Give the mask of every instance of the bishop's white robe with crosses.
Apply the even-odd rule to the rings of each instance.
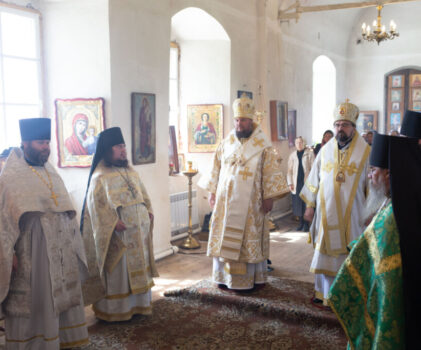
[[[309,272],[316,274],[315,281],[316,297],[326,302],[330,287],[338,271],[348,254],[348,244],[357,238],[364,232],[363,212],[369,180],[368,178],[370,146],[364,141],[357,131],[351,142],[339,151],[337,139],[333,138],[325,145],[317,155],[310,173],[301,192],[300,196],[307,206],[315,208],[315,215],[310,230],[311,238],[315,251]]]
[[[259,126],[255,125],[252,135],[247,139],[237,139],[234,129],[220,144],[213,157],[213,166],[209,179],[202,178],[199,185],[217,196],[210,226],[210,234],[207,255],[214,257],[214,267],[213,278],[214,282],[224,284],[230,288],[239,289],[253,288],[254,283],[264,283],[266,276],[266,260],[269,256],[269,236],[268,217],[264,213],[262,207],[262,200],[279,197],[289,192],[286,180],[280,169],[280,161],[270,142]]]

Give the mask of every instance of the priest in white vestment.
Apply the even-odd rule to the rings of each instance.
[[[151,289],[154,284],[153,278],[158,276],[154,261],[152,234],[153,224],[153,213],[150,199],[137,173],[128,163],[125,143],[120,128],[114,127],[103,131],[99,136],[96,152],[92,164],[82,218],[81,229],[87,252],[90,277],[83,287],[85,300],[87,304],[93,303],[93,309],[97,318],[107,321],[122,321],[131,319],[133,315],[138,314],[148,315],[152,313],[151,304]]]
[[[230,289],[241,290],[253,289],[255,285],[264,284],[266,280],[267,270],[266,262],[269,256],[269,238],[268,213],[272,208],[273,200],[289,192],[286,180],[280,169],[280,160],[260,126],[253,122],[254,110],[253,101],[244,96],[234,101],[234,121],[235,127],[219,145],[213,159],[213,167],[210,176],[201,178],[199,185],[209,191],[209,202],[213,210],[207,254],[213,257],[213,281]]]
[[[359,113],[358,107],[348,101],[334,108],[334,124],[335,136],[322,148],[318,154],[300,195],[306,204],[305,219],[312,222],[310,233],[315,250],[310,269],[315,275],[315,302],[322,302],[327,306],[327,298],[330,287],[340,267],[348,254],[347,245],[358,237],[364,232],[363,214],[369,182],[368,175],[369,167],[368,158],[370,151],[370,147],[359,134],[356,129],[356,123]]]
[[[50,141],[51,123],[49,118],[20,119],[20,127],[22,139],[22,148],[13,148],[0,175],[0,317],[5,316],[5,341],[6,349],[36,349],[45,350],[77,347],[88,343],[88,335],[83,305],[80,279],[86,272],[86,259],[75,211],[63,182],[52,166],[47,162],[50,152]]]

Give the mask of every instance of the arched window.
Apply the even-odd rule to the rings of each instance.
[[[325,130],[333,128],[333,112],[336,102],[336,69],[332,61],[326,56],[322,55],[317,57],[313,63],[313,99],[312,136],[314,142],[320,142]]]

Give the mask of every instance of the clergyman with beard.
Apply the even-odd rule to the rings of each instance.
[[[371,189],[383,203],[373,219],[360,238],[351,244],[352,248],[349,255],[342,266],[331,288],[329,302],[346,333],[352,349],[413,349],[419,346],[419,314],[415,306],[419,304],[419,294],[412,282],[416,277],[419,265],[419,253],[414,254],[402,245],[402,238],[408,233],[415,233],[419,226],[415,226],[411,232],[407,230],[416,223],[416,218],[409,218],[399,214],[400,209],[412,208],[421,199],[418,192],[417,196],[400,197],[400,188],[392,184],[402,183],[411,188],[415,188],[418,184],[409,177],[407,172],[418,168],[418,175],[421,166],[420,157],[417,166],[417,140],[385,135],[375,134],[370,159],[372,168],[369,176],[371,180]],[[410,166],[403,168],[399,160],[403,155],[412,153],[415,157],[409,155]],[[415,300],[407,296],[412,294],[418,296]],[[411,235],[411,239],[414,243],[417,238]],[[411,272],[406,278],[405,271]]]
[[[89,343],[82,298],[81,283],[83,271],[86,275],[86,259],[76,217],[76,213],[62,179],[48,162],[50,150],[51,122],[49,118],[32,118],[19,121],[22,143],[22,148],[12,148],[0,176],[0,318],[5,317],[5,341],[6,349],[49,349],[71,348]]]
[[[368,176],[369,168],[368,159],[370,151],[370,147],[359,134],[356,129],[356,123],[359,113],[358,106],[345,101],[334,109],[334,124],[335,136],[319,152],[302,190],[300,196],[306,204],[304,218],[311,223],[310,233],[314,249],[314,253],[309,272],[315,273],[315,295],[313,302],[327,304],[327,299],[330,287],[340,267],[348,254],[347,245],[363,233],[364,227],[362,216],[368,190]]]
[[[269,256],[269,230],[267,214],[271,211],[274,199],[289,192],[286,180],[280,169],[279,157],[275,153],[269,140],[262,130],[260,126],[253,122],[254,112],[253,101],[244,95],[239,99],[235,100],[233,104],[234,118],[234,128],[229,134],[219,145],[214,155],[211,173],[208,178],[203,177],[199,184],[209,192],[209,203],[213,210],[207,254],[213,258],[213,281],[223,288],[239,290],[248,290],[265,284],[267,275],[267,260]]]
[[[130,320],[134,314],[150,315],[152,311],[151,306],[151,289],[154,284],[153,278],[158,276],[155,265],[152,242],[153,213],[150,199],[138,174],[128,163],[125,142],[120,128],[116,127],[107,129],[100,133],[96,151],[91,168],[82,216],[81,229],[87,250],[90,277],[84,285],[85,304],[93,303],[93,309],[97,318],[110,322]]]

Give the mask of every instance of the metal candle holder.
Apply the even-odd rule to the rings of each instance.
[[[189,219],[188,232],[188,236],[180,246],[181,248],[186,249],[195,249],[200,248],[200,243],[193,237],[192,236],[193,231],[192,226],[192,179],[198,172],[197,170],[192,168],[192,162],[190,161],[186,163],[188,163],[188,167],[187,171],[183,171],[183,175],[187,176],[189,181],[188,184],[189,188],[188,195],[188,205]]]

